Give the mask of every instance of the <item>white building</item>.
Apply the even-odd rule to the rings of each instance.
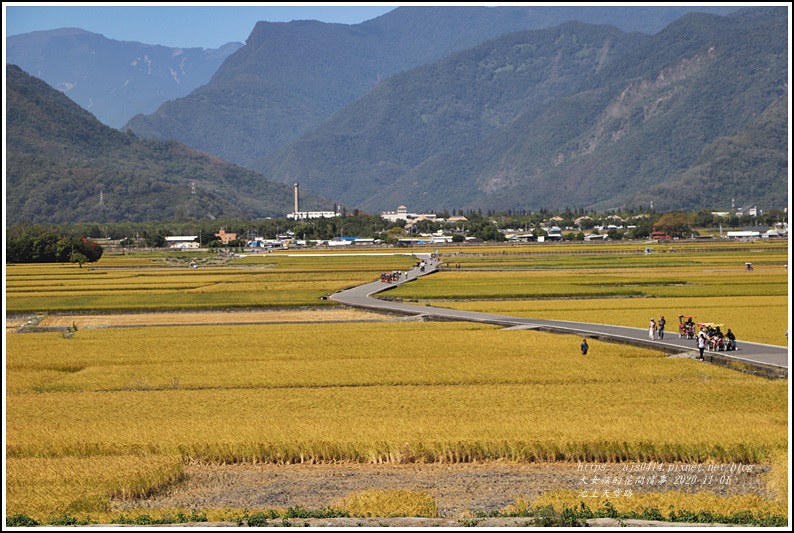
[[[559,226],[554,226],[548,230],[546,238],[550,240],[563,240],[562,230]]]
[[[339,217],[341,214],[333,211],[308,211],[304,212],[296,212],[290,213],[286,215],[288,219],[302,220],[307,219],[326,218],[330,218]]]
[[[408,220],[409,215],[405,206],[399,206],[396,211],[390,211],[382,212],[381,215],[382,218],[390,222],[395,222],[398,220]]]
[[[605,234],[587,234],[589,235],[585,235],[584,240],[588,242],[595,241],[604,241],[608,239],[608,236]]]
[[[382,218],[390,222],[395,222],[399,220],[413,221],[416,222],[423,220],[437,221],[437,214],[429,213],[420,214],[416,213],[409,213],[405,206],[399,206],[396,211],[388,211],[380,213]]]
[[[759,238],[761,235],[761,233],[757,231],[727,231],[727,238]]]
[[[506,240],[510,242],[531,242],[536,240],[536,236],[531,233],[513,233],[506,236]]]
[[[199,248],[199,243],[197,242],[198,236],[169,236],[165,237],[165,241],[169,248],[184,249],[195,249]]]
[[[736,216],[758,216],[762,214],[762,210],[759,209],[755,206],[748,206],[740,208],[736,213]]]

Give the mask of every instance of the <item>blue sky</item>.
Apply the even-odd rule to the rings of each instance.
[[[185,48],[193,47],[216,48],[228,42],[245,42],[257,21],[287,22],[291,20],[312,20],[348,24],[356,24],[379,16],[395,8],[397,4],[375,3],[352,4],[320,3],[274,3],[246,2],[225,4],[209,3],[178,4],[152,3],[134,6],[129,3],[106,3],[71,5],[60,3],[4,2],[4,37],[34,31],[74,27],[101,34],[110,39]]]

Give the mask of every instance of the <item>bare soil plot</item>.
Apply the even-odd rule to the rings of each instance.
[[[428,493],[436,500],[440,517],[466,517],[477,511],[492,512],[504,509],[521,497],[526,501],[533,501],[542,494],[555,489],[583,490],[582,480],[592,481],[592,471],[582,471],[577,464],[567,463],[541,464],[515,464],[495,462],[482,464],[418,464],[396,465],[357,464],[341,465],[190,465],[186,467],[186,481],[164,493],[141,501],[117,503],[119,511],[137,508],[246,508],[251,510],[284,509],[291,507],[314,509],[326,508],[353,492],[370,489],[419,491]],[[765,494],[766,489],[762,474],[769,468],[756,468],[752,472],[735,477],[732,484],[702,483],[686,486],[672,485],[673,477],[667,486],[635,486],[634,493],[667,490],[687,492],[709,491],[722,496]]]

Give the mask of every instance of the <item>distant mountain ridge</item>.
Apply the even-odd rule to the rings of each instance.
[[[549,28],[502,33],[503,19],[523,23],[535,16],[534,8],[480,8],[456,10],[455,23],[434,32],[443,8],[399,9],[355,27],[307,21],[259,23],[245,46],[230,55],[210,81],[186,97],[163,104],[156,114],[140,118],[208,140],[219,150],[243,155],[252,171],[224,162],[215,150],[193,148],[158,131],[165,141],[143,138],[104,126],[71,99],[14,66],[7,66],[7,223],[85,221],[104,222],[233,217],[281,216],[292,210],[292,183],[300,182],[304,209],[330,210],[333,203],[374,213],[407,204],[411,210],[526,210],[580,208],[601,210],[654,205],[658,209],[727,208],[732,202],[782,208],[788,204],[788,10],[784,7],[735,9],[727,15],[690,12],[651,36],[601,24],[568,22]],[[488,32],[499,35],[449,54],[442,49]],[[491,15],[477,36],[461,31],[480,19],[481,12]],[[423,64],[408,68],[420,53]],[[393,52],[414,47],[405,57]],[[392,42],[391,53],[381,45]]]
[[[413,209],[551,209],[564,208],[613,209],[653,199],[652,191],[671,191],[662,183],[681,183],[691,168],[718,168],[707,160],[724,139],[740,134],[743,150],[742,172],[722,172],[717,195],[684,185],[673,197],[659,197],[653,205],[681,209],[700,208],[705,204],[729,206],[731,197],[740,203],[763,202],[779,208],[787,205],[787,173],[779,162],[787,157],[779,132],[786,129],[787,114],[769,111],[763,123],[752,124],[787,95],[787,8],[752,8],[724,16],[689,13],[653,36],[642,36],[619,47],[620,37],[600,41],[591,37],[595,26],[565,24],[558,29],[557,48],[539,55],[546,30],[523,32],[490,42],[435,63],[391,78],[314,130],[256,165],[257,170],[282,182],[298,180],[317,193],[338,192],[332,196],[342,202],[372,212],[408,205]],[[572,92],[548,93],[566,67],[581,75],[582,59],[590,58],[589,76],[561,84]],[[521,93],[510,88],[530,81],[527,70],[538,76]],[[596,51],[608,49],[608,42],[616,47],[598,63]],[[446,123],[444,129],[434,130],[435,119]],[[755,180],[766,184],[765,188],[752,186]]]
[[[164,102],[186,95],[207,82],[226,58],[244,44],[229,43],[217,49],[178,48],[109,39],[101,35],[76,28],[63,28],[56,30],[34,32],[8,37],[6,41],[6,59],[9,64],[14,64],[60,90],[107,125],[120,129],[136,114],[154,112]]]
[[[126,126],[141,136],[175,140],[217,155],[229,161],[249,167],[315,127],[345,106],[363,96],[391,75],[440,60],[447,55],[515,31],[551,27],[573,19],[589,22],[608,23],[629,31],[656,31],[693,7],[525,7],[410,6],[399,7],[384,15],[357,25],[329,24],[313,21],[295,21],[288,23],[258,22],[243,48],[227,59],[209,83],[185,97],[166,103],[153,114],[135,116]],[[729,7],[702,7],[704,11],[724,13],[737,9]]]
[[[292,187],[267,181],[262,176],[176,142],[140,139],[130,132],[124,133],[100,123],[96,118],[59,91],[14,65],[6,65],[6,225],[11,226],[19,223],[118,222],[280,216],[292,211],[293,201]],[[331,209],[333,203],[304,192],[301,199],[307,209]]]

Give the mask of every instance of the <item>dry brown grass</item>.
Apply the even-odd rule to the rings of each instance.
[[[437,505],[433,497],[424,492],[404,490],[389,490],[369,489],[351,494],[336,503],[333,507],[344,510],[355,516],[372,517],[387,517],[391,516],[410,517],[437,517]]]

